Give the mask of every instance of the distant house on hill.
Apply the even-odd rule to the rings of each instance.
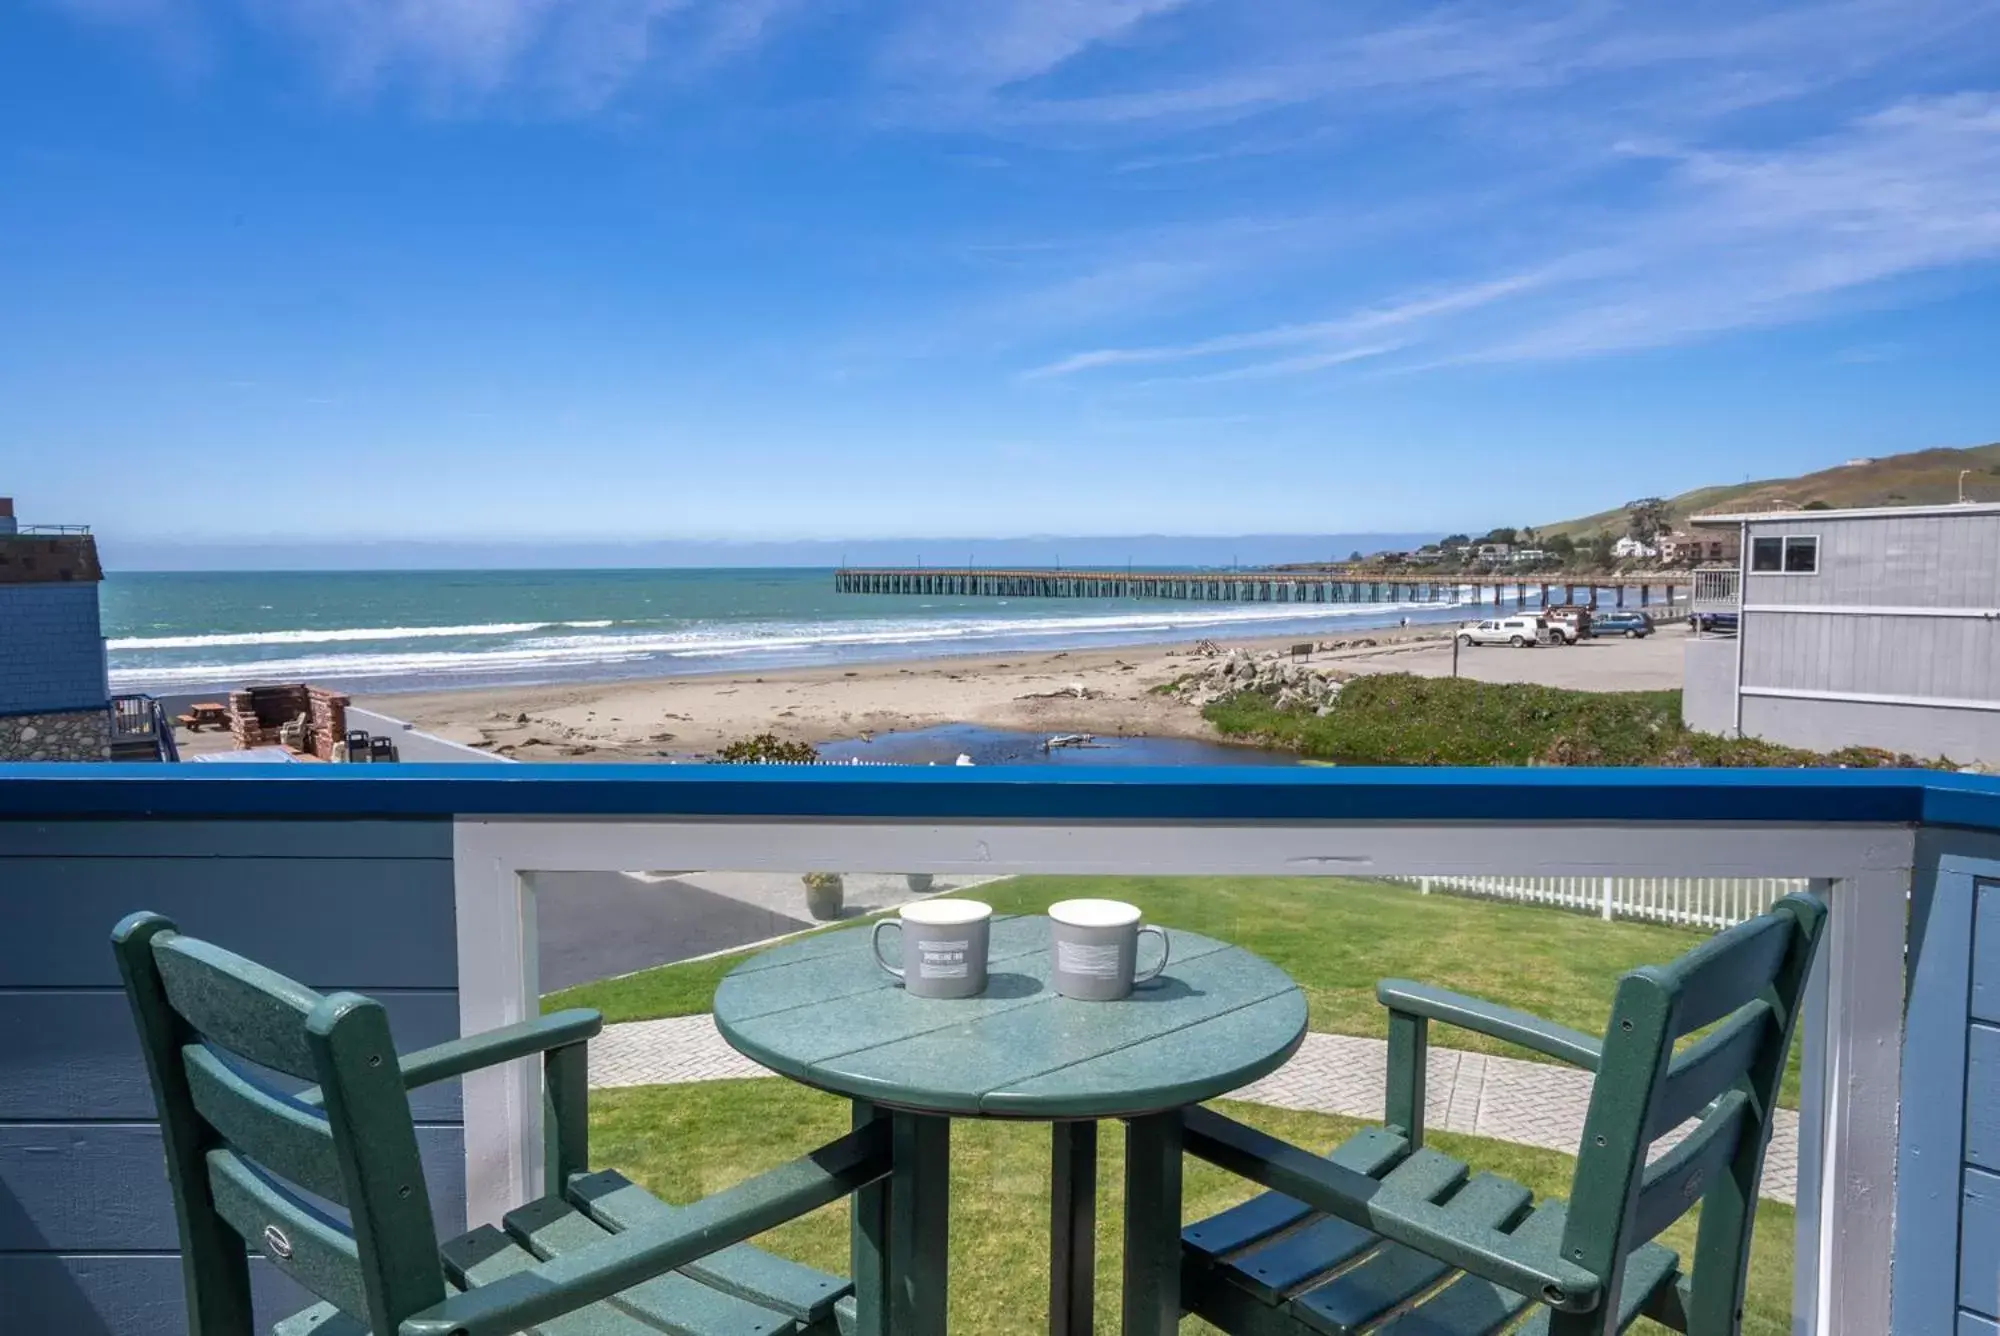
[[[1696,564],[1702,562],[1733,562],[1740,559],[1740,537],[1735,531],[1713,530],[1677,530],[1661,535],[1657,547],[1658,557],[1668,564]]]
[[[1612,547],[1612,553],[1615,558],[1622,559],[1653,558],[1659,556],[1659,549],[1634,537],[1627,536],[1619,539]]]

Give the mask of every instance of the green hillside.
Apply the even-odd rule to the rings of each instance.
[[[1833,508],[1947,503],[1957,498],[1960,470],[1972,469],[1965,486],[1966,498],[2000,502],[2000,442],[1966,449],[1931,449],[1838,466],[1798,477],[1698,488],[1667,499],[1676,524],[1697,513],[1800,508],[1812,503]],[[1565,535],[1575,538],[1597,533],[1624,534],[1627,521],[1623,508],[1538,527],[1542,538]]]

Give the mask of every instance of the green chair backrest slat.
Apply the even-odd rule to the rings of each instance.
[[[345,1206],[346,1193],[328,1119],[318,1110],[262,1088],[232,1068],[210,1047],[193,1043],[182,1050],[191,1098],[197,1113],[244,1157],[296,1185]]]
[[[446,1291],[402,1068],[380,1003],[354,994],[324,995],[212,944],[186,937],[158,914],[134,914],[119,924],[112,937],[155,1095],[180,1231],[189,1298],[189,1328],[206,1336],[254,1336],[245,1242],[306,1287],[378,1333],[393,1333],[405,1317],[441,1301]],[[324,1109],[269,1088],[231,1057],[317,1084]],[[348,1209],[345,1224],[297,1193],[309,1193]]]
[[[1665,981],[1677,996],[1672,1038],[1677,1039],[1700,1030],[1734,1012],[1761,996],[1774,978],[1792,940],[1794,929],[1789,916],[1766,914],[1723,931],[1664,968]]]
[[[1648,1143],[1669,1132],[1697,1114],[1741,1080],[1762,1047],[1768,1044],[1781,1023],[1771,1002],[1760,999],[1737,1011],[1719,1026],[1672,1059],[1643,1134]]]
[[[170,1005],[197,1033],[219,1046],[253,1062],[302,1079],[317,1080],[317,1069],[306,1041],[305,1022],[320,995],[272,971],[205,942],[170,933],[155,941],[154,954]]]
[[[1667,966],[1635,969],[1621,979],[1614,1000],[1578,1157],[1561,1247],[1562,1256],[1601,1275],[1615,1295],[1629,1254],[1695,1207],[1703,1208],[1695,1253],[1684,1289],[1688,1332],[1696,1336],[1734,1336],[1748,1261],[1750,1233],[1775,1102],[1805,985],[1824,928],[1826,906],[1809,896],[1792,894],[1762,916],[1718,934]],[[1649,1167],[1651,1144],[1698,1114],[1703,1121]],[[1676,1056],[1676,1040],[1720,1023]]]
[[[1648,1241],[1688,1212],[1721,1170],[1731,1161],[1744,1131],[1753,1130],[1755,1121],[1749,1114],[1747,1095],[1735,1090],[1720,1100],[1694,1131],[1646,1168],[1634,1210],[1630,1247]]]
[[[338,1223],[278,1187],[235,1152],[221,1149],[207,1153],[208,1180],[217,1213],[277,1267],[313,1293],[354,1315],[367,1313],[367,1293],[355,1238]]]

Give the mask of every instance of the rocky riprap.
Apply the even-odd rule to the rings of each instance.
[[[1172,695],[1199,708],[1217,700],[1245,691],[1256,691],[1271,697],[1278,708],[1307,707],[1322,715],[1329,713],[1342,688],[1342,681],[1329,672],[1275,651],[1256,654],[1240,649],[1221,654],[1209,664],[1179,678],[1169,689]]]
[[[0,761],[105,761],[111,756],[108,713],[104,711],[76,711],[61,713],[0,716]]]

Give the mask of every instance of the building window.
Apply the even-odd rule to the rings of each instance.
[[[1750,570],[1755,573],[1817,574],[1818,535],[1758,537],[1752,540]]]

